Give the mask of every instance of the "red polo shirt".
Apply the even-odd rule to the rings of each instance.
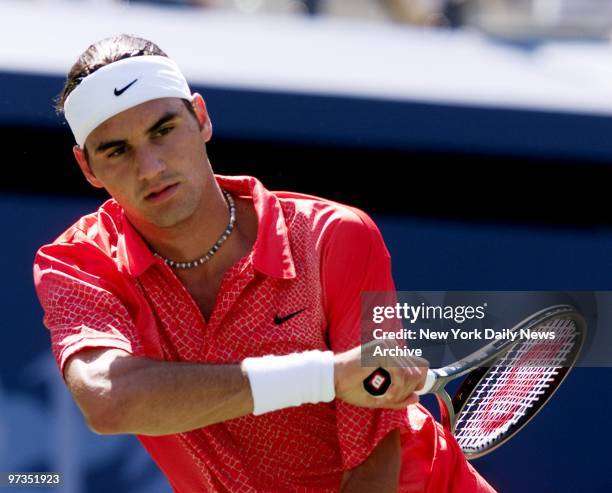
[[[269,193],[254,177],[216,177],[221,186],[236,196],[252,198],[258,218],[258,235],[252,250],[226,272],[209,320],[205,320],[191,296],[169,267],[153,255],[116,202],[109,200],[95,213],[83,217],[52,244],[43,246],[36,256],[34,268],[35,286],[45,313],[44,321],[51,334],[52,348],[61,372],[68,358],[82,349],[97,347],[119,348],[134,355],[162,360],[215,363],[236,363],[247,357],[317,349],[340,352],[360,344],[360,292],[394,290],[388,253],[374,223],[361,211],[314,197],[284,192]],[[412,406],[411,412],[363,409],[338,401],[285,409],[260,416],[247,416],[185,433],[162,436],[137,436],[178,492],[214,491],[337,492],[343,471],[360,465],[389,430],[401,428],[403,449],[402,492],[492,492],[461,456],[455,444],[420,406]],[[281,324],[274,324],[275,317],[300,312]]]

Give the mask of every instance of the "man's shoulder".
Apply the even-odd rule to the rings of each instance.
[[[296,219],[301,218],[312,224],[314,230],[331,232],[337,229],[366,232],[378,232],[376,225],[369,215],[359,208],[321,197],[301,193],[281,191],[283,192],[273,192],[281,202],[289,227]]]
[[[91,260],[92,256],[102,259],[104,257],[111,259],[117,250],[117,246],[122,232],[121,207],[112,199],[102,204],[96,211],[81,217],[53,241],[40,247],[36,257],[43,256],[61,259],[65,261],[69,259],[78,263]]]

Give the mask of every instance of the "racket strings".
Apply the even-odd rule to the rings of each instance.
[[[455,430],[456,439],[464,450],[478,450],[489,446],[522,422],[532,408],[548,393],[547,389],[554,384],[572,351],[576,343],[577,329],[574,320],[556,319],[535,328],[532,332],[543,333],[551,331],[555,333],[555,339],[533,339],[518,343],[491,368],[473,392],[458,418]]]

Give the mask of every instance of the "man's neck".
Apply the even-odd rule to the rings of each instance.
[[[161,228],[148,224],[137,228],[152,250],[163,258],[181,262],[193,261],[204,256],[226,230],[230,217],[228,204],[220,188],[215,182],[209,193],[205,194],[206,198],[190,218],[170,228]],[[257,237],[257,216],[252,201],[234,198],[236,203],[236,223],[233,231],[215,254],[201,266],[185,270],[184,273],[194,275],[198,273],[204,277],[221,275],[237,260],[250,251]]]

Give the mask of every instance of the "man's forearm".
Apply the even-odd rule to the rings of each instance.
[[[108,352],[100,354],[96,360],[88,362],[75,361],[71,373],[79,376],[73,380],[78,381],[71,389],[91,428],[98,433],[109,434],[129,433],[147,435],[163,435],[183,432],[246,415],[253,411],[253,403],[248,378],[243,373],[239,365],[217,365],[165,362],[125,355],[118,356]]]
[[[262,372],[258,365],[245,368],[246,360],[241,364],[205,364],[161,361],[132,356],[122,350],[105,348],[88,350],[74,354],[65,366],[65,379],[91,429],[102,434],[129,433],[147,435],[160,435],[180,433],[251,414],[258,405],[259,412],[267,412],[308,402],[326,402],[336,397],[354,405],[367,407],[404,408],[418,398],[413,391],[421,384],[427,372],[421,367],[407,368],[387,367],[393,378],[393,384],[383,398],[374,398],[365,392],[362,383],[373,369],[362,367],[359,348],[335,355],[331,364],[328,356],[320,358],[320,351],[310,351],[308,355],[291,355],[261,359],[266,370]]]
[[[155,362],[133,372],[126,382],[127,409],[131,412],[126,414],[124,421],[125,432],[149,435],[160,435],[183,432],[246,415],[252,413],[253,405],[248,380],[238,365],[214,365],[173,363],[169,362],[159,363]]]

